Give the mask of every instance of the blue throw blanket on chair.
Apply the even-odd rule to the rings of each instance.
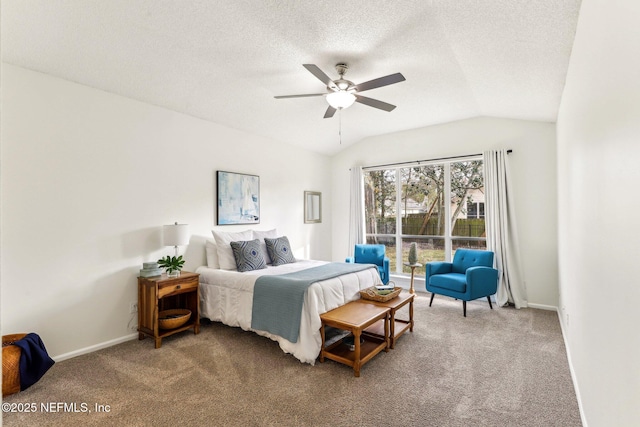
[[[48,370],[55,362],[50,358],[40,337],[34,333],[29,333],[23,338],[15,342],[14,345],[18,346],[21,350],[19,369],[21,390],[24,390],[37,382]]]

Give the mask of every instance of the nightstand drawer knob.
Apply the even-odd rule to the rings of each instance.
[[[176,288],[177,289],[181,289],[181,285],[177,285]]]

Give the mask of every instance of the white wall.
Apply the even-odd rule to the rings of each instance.
[[[137,300],[137,275],[143,263],[174,252],[161,244],[161,226],[176,221],[189,224],[193,235],[210,236],[215,223],[215,171],[222,170],[260,175],[261,223],[255,229],[278,228],[280,234],[287,234],[299,257],[330,260],[331,204],[329,177],[330,158],[163,109],[3,63],[2,73],[1,280],[2,333],[35,332],[41,335],[51,356],[65,355],[131,335],[129,303]],[[303,190],[323,192],[323,224],[303,224]],[[193,270],[205,257],[184,247],[189,259],[186,267]],[[225,226],[221,230],[239,230],[248,226]]]
[[[638,24],[640,4],[637,0],[583,0],[570,65],[558,120],[559,232],[560,297],[562,319],[569,355],[581,402],[583,418],[590,427],[609,426],[637,426],[640,419],[640,339],[638,335],[640,290],[639,231],[637,220],[640,204],[637,191],[640,180],[640,32]]]
[[[445,124],[369,138],[335,156],[333,160],[333,260],[343,259],[352,249],[348,248],[349,188],[349,168],[356,165],[369,166],[399,162],[481,153],[485,150],[505,148],[513,150],[509,158],[512,169],[518,227],[525,280],[527,287],[529,304],[545,308],[558,307],[557,271],[556,180],[556,169],[555,124],[549,123],[487,118],[476,118]],[[416,289],[424,291],[424,268],[416,279]]]

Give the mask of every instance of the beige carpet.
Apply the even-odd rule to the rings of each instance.
[[[361,369],[361,378],[355,378],[351,368],[331,361],[308,366],[283,353],[275,341],[217,323],[203,325],[199,336],[187,332],[165,339],[161,349],[153,349],[153,340],[133,341],[58,363],[35,385],[23,392],[7,397],[4,402],[37,405],[36,413],[3,413],[4,426],[67,426],[71,425],[168,426],[554,426],[581,426],[580,416],[556,313],[541,310],[504,308],[489,310],[488,303],[479,301],[468,304],[467,318],[462,317],[461,302],[437,295],[432,308],[428,307],[428,294],[418,294],[415,305],[416,328],[399,339],[395,349],[378,355]],[[66,403],[68,409],[87,410],[92,412],[64,412],[64,406],[52,405],[63,412],[43,413],[41,402]],[[109,405],[109,412],[95,413],[95,404]]]

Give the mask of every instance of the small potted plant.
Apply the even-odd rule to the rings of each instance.
[[[417,262],[417,250],[416,246],[417,246],[415,242],[412,242],[410,248],[408,257],[408,261],[409,265],[415,265]]]
[[[171,277],[176,277],[180,275],[180,272],[185,262],[181,254],[180,256],[167,256],[158,260],[158,266],[165,269],[168,276]]]

